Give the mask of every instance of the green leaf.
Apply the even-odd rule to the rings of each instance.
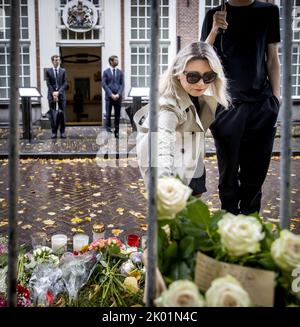
[[[161,260],[161,265],[160,267],[162,270],[163,275],[165,272],[167,275],[169,270],[170,272],[170,267],[176,260],[178,256],[178,247],[176,242],[173,242],[169,244],[169,245],[166,249]]]
[[[194,223],[199,226],[199,225],[203,224],[208,231],[210,224],[210,213],[206,204],[199,199],[195,199],[187,204],[187,217]]]
[[[178,269],[178,275],[179,279],[186,279],[190,280],[191,278],[191,274],[192,272],[190,267],[183,261],[181,262],[180,263]]]
[[[210,228],[213,230],[217,230],[218,228],[218,222],[222,219],[223,215],[227,212],[223,210],[218,210],[220,211],[215,212],[211,218],[210,221]]]
[[[181,258],[187,258],[192,255],[194,254],[194,237],[190,236],[186,236],[188,237],[183,238],[180,243],[179,246],[179,253]]]

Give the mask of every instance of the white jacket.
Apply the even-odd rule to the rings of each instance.
[[[205,145],[204,143],[205,133],[214,119],[217,105],[217,101],[211,95],[203,95],[198,98],[201,110],[199,117],[194,105],[186,92],[181,92],[179,101],[172,98],[160,97],[159,102],[160,108],[158,113],[157,156],[158,178],[165,176],[178,175],[185,184],[188,186],[192,178],[200,177],[203,175],[204,167]],[[137,144],[136,148],[139,168],[146,184],[148,183],[149,167],[148,143],[149,121],[149,105],[146,105],[135,114],[134,118],[137,128]]]

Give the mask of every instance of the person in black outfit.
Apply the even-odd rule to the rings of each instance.
[[[46,81],[48,89],[48,99],[49,107],[48,116],[50,120],[52,132],[51,139],[57,139],[57,133],[59,126],[60,128],[61,138],[66,138],[65,131],[65,109],[66,105],[65,90],[67,86],[67,77],[65,69],[60,67],[60,57],[57,55],[52,55],[51,59],[53,67],[46,69]]]
[[[124,88],[124,76],[122,71],[117,68],[118,62],[118,57],[113,55],[109,57],[109,61],[110,67],[103,72],[102,85],[105,91],[106,111],[106,123],[105,127],[108,132],[112,132],[111,125],[111,113],[112,107],[114,107],[115,121],[115,129],[114,133],[116,138],[119,138],[119,126],[121,107],[122,99],[122,95]]]
[[[225,5],[225,10],[221,10],[220,6],[208,11],[205,18],[202,29],[201,39],[214,46],[224,66],[225,74],[229,81],[229,91],[232,98],[232,108],[226,112],[220,105],[217,109],[216,118],[210,128],[215,141],[218,161],[219,175],[219,192],[222,208],[234,214],[248,214],[259,211],[261,206],[262,188],[268,169],[272,152],[280,101],[280,66],[278,56],[278,42],[280,42],[279,9],[276,5],[250,0],[229,0]]]

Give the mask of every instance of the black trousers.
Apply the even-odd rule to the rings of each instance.
[[[274,96],[262,101],[253,103],[236,103],[227,111],[221,106],[217,108],[216,119],[212,124],[210,128],[215,141],[218,162],[219,174],[219,192],[222,208],[234,214],[247,214],[259,212],[261,206],[262,186],[266,177],[270,162],[276,129],[276,125],[279,108],[279,103],[276,97]]]
[[[65,133],[65,125],[66,127],[65,120],[66,122],[65,115],[65,109],[64,111],[65,105],[65,100],[59,100],[58,103],[58,110],[56,110],[56,102],[53,101],[49,101],[49,107],[50,109],[48,113],[49,121],[50,119],[51,129],[53,134],[57,134],[59,128],[60,130],[60,134]]]
[[[111,128],[111,115],[112,107],[114,107],[115,131],[115,132],[119,132],[119,128],[120,116],[122,99],[120,96],[119,99],[115,101],[112,98],[106,99],[106,128],[109,129]]]

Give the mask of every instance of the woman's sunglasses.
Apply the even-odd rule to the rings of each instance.
[[[217,73],[213,72],[214,71],[207,72],[202,75],[199,72],[195,71],[188,71],[190,72],[184,71],[183,74],[186,75],[186,79],[189,84],[195,84],[199,82],[202,78],[205,84],[208,84],[214,82],[217,77]]]

